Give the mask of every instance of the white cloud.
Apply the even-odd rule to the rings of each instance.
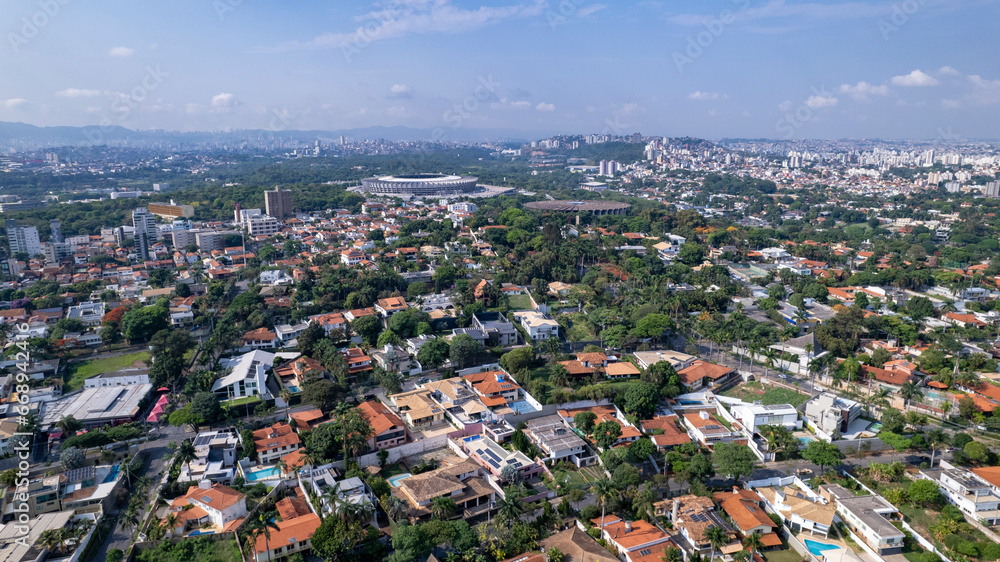
[[[226,112],[236,107],[238,103],[233,93],[221,93],[212,97],[211,101],[211,105],[214,111],[221,112]]]
[[[453,5],[452,0],[402,0],[392,3],[386,8],[369,12],[354,18],[359,24],[358,28],[350,31],[325,33],[306,41],[291,41],[263,51],[280,51],[323,48],[343,48],[346,53],[359,51],[372,42],[403,37],[415,34],[442,33],[466,33],[503,21],[544,15],[547,4],[546,0],[522,1],[508,6],[482,6],[476,9],[467,9]]]
[[[101,90],[86,89],[68,88],[68,89],[56,92],[56,96],[72,98],[85,97],[93,97],[101,94]]]
[[[962,74],[959,71],[952,67],[948,66],[945,66],[940,68],[938,72],[941,74],[947,75],[958,76]]]
[[[8,109],[14,109],[21,106],[26,104],[28,100],[21,98],[14,98],[3,101],[3,105]]]
[[[817,109],[833,107],[838,104],[838,98],[831,96],[814,95],[810,97],[804,102],[806,106],[812,109]]]
[[[891,7],[870,4],[865,2],[836,2],[830,3],[808,2],[786,2],[786,0],[771,0],[761,7],[731,10],[739,20],[748,21],[787,19],[813,20],[852,19],[876,17],[891,13]],[[719,18],[718,13],[693,14],[692,13],[669,16],[669,21],[681,25],[700,26],[709,20]],[[763,33],[793,31],[795,26],[764,26],[758,30]],[[750,5],[735,2],[737,8]]]
[[[579,9],[576,13],[577,16],[583,18],[605,9],[609,6],[605,4],[593,4]]]
[[[918,69],[917,69],[906,75],[896,76],[890,80],[893,85],[905,87],[916,87],[935,86],[941,84],[938,80]]]
[[[389,97],[394,98],[404,98],[408,99],[413,97],[413,93],[411,88],[405,84],[395,84],[390,87],[389,93]]]
[[[790,100],[786,100],[778,105],[778,109],[781,111],[788,111],[792,109],[794,105]]]
[[[200,112],[201,108],[199,104],[195,103],[188,103],[185,107],[185,112],[189,114],[195,114]]]
[[[696,91],[688,95],[688,99],[702,101],[710,101],[728,97],[715,92],[708,92]]]
[[[840,93],[847,94],[860,101],[866,101],[868,97],[873,95],[884,96],[888,94],[888,86],[884,84],[878,86],[861,81],[855,85],[845,84],[841,85],[839,89]]]
[[[531,105],[530,101],[525,101],[515,101],[510,103],[511,107],[518,109],[530,109]]]
[[[555,110],[555,105],[550,103],[541,102],[534,108],[538,111],[547,112],[551,112]]]
[[[948,99],[941,99],[941,106],[946,109],[956,109],[962,106],[960,100]]]
[[[115,57],[128,57],[134,54],[134,50],[130,48],[122,46],[111,48],[107,55]]]
[[[968,79],[972,85],[973,89],[969,97],[973,103],[981,105],[992,105],[1000,103],[1000,80],[991,80],[982,78],[980,75],[969,75]]]

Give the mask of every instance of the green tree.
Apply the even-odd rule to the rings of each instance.
[[[193,474],[190,469],[190,464],[192,461],[197,459],[197,452],[191,440],[186,440],[181,442],[177,449],[176,457],[178,462],[181,464],[186,464],[188,468],[189,480],[193,481]]]
[[[368,315],[355,319],[351,324],[351,329],[368,345],[372,345],[376,343],[383,328],[381,321],[377,315]]]
[[[734,479],[739,482],[740,478],[750,475],[755,467],[757,462],[757,457],[744,445],[740,445],[733,443],[722,443],[715,445],[712,457],[719,473],[723,474]]]
[[[326,379],[314,379],[303,384],[302,402],[312,405],[326,412],[332,410],[344,397],[346,393],[343,387],[339,384],[333,381]]]
[[[84,465],[86,460],[83,452],[74,446],[61,451],[60,456],[60,462],[64,470],[68,471],[80,468]]]
[[[589,435],[594,429],[594,423],[597,418],[596,413],[589,411],[578,412],[574,417],[574,426],[585,434]]]
[[[453,365],[458,369],[469,367],[476,358],[483,350],[483,345],[466,334],[458,334],[451,340],[450,349],[450,358]]]
[[[608,420],[596,425],[593,431],[593,436],[598,447],[603,450],[608,450],[618,439],[621,435],[622,431],[620,424],[612,420]]]
[[[656,410],[660,402],[660,393],[658,388],[649,382],[639,381],[631,385],[625,393],[625,412],[635,415],[641,419],[647,419],[652,417]]]
[[[845,458],[843,453],[835,444],[819,440],[813,440],[808,443],[805,449],[802,453],[802,457],[820,466],[821,470],[826,467],[830,466],[834,466],[841,460]]]
[[[729,535],[723,528],[717,525],[712,525],[705,530],[704,535],[711,545],[711,549],[710,562],[714,562],[714,558],[716,550],[729,543]]]
[[[210,392],[201,392],[196,394],[191,403],[190,413],[199,420],[201,424],[211,424],[218,420],[222,414],[221,407],[216,396]]]
[[[442,338],[435,338],[421,346],[417,354],[417,359],[423,367],[433,369],[438,367],[444,363],[449,357],[450,347],[447,341]]]
[[[933,481],[924,479],[920,479],[910,483],[907,491],[907,495],[912,503],[924,506],[931,506],[940,503],[941,499],[941,494],[938,485]]]
[[[122,318],[122,330],[126,338],[132,341],[147,341],[158,331],[169,328],[169,312],[167,308],[154,305],[129,310]]]

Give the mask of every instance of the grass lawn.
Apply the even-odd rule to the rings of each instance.
[[[246,396],[223,403],[227,406],[231,408],[236,407],[242,407],[248,405],[253,405],[263,400],[258,396]]]
[[[404,466],[398,463],[388,465],[379,472],[379,476],[383,478],[387,479],[393,476],[406,473],[407,471]]]
[[[155,548],[137,551],[135,558],[136,562],[179,562],[197,559],[201,562],[240,562],[242,559],[236,539],[213,541],[206,538],[187,539],[172,545],[170,541],[160,542]]]
[[[805,557],[800,554],[793,549],[783,540],[781,550],[775,550],[761,552],[766,562],[801,562]]]
[[[131,366],[138,361],[147,363],[151,355],[147,350],[131,354],[108,358],[77,362],[68,365],[66,376],[65,392],[69,392],[83,387],[85,380],[99,374],[117,371]]]
[[[588,341],[597,339],[597,335],[592,331],[583,314],[579,313],[570,314],[571,324],[567,334],[567,339],[571,341]]]
[[[532,309],[531,301],[529,296],[524,294],[509,296],[508,303],[509,309],[512,310]]]
[[[586,478],[578,471],[572,471],[557,469],[553,469],[552,473],[554,477],[555,484],[561,484],[566,480],[566,485],[570,488],[574,488],[585,489],[589,487]]]
[[[745,402],[761,401],[763,405],[784,404],[790,404],[793,406],[798,406],[810,398],[806,395],[793,390],[780,387],[769,387],[765,390],[763,384],[758,382],[748,382],[736,386],[723,392],[722,394],[729,397],[739,398]]]

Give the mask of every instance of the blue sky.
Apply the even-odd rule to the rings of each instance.
[[[627,2],[579,0],[437,0],[264,2],[257,0],[175,0],[155,3],[118,0],[7,0],[0,15],[0,121],[21,121],[39,125],[115,125],[176,130],[269,129],[330,129],[398,125],[451,131],[458,127],[570,133],[603,132],[709,137],[832,138],[862,137],[899,138],[998,138],[1000,129],[1000,0],[786,0],[674,0]]]

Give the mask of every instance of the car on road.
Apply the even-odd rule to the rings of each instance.
[[[788,378],[787,375],[783,374],[779,374],[778,377],[782,379],[786,379]]]
[[[418,381],[417,380],[418,384],[425,384],[430,382],[430,379],[426,377],[421,377]]]

